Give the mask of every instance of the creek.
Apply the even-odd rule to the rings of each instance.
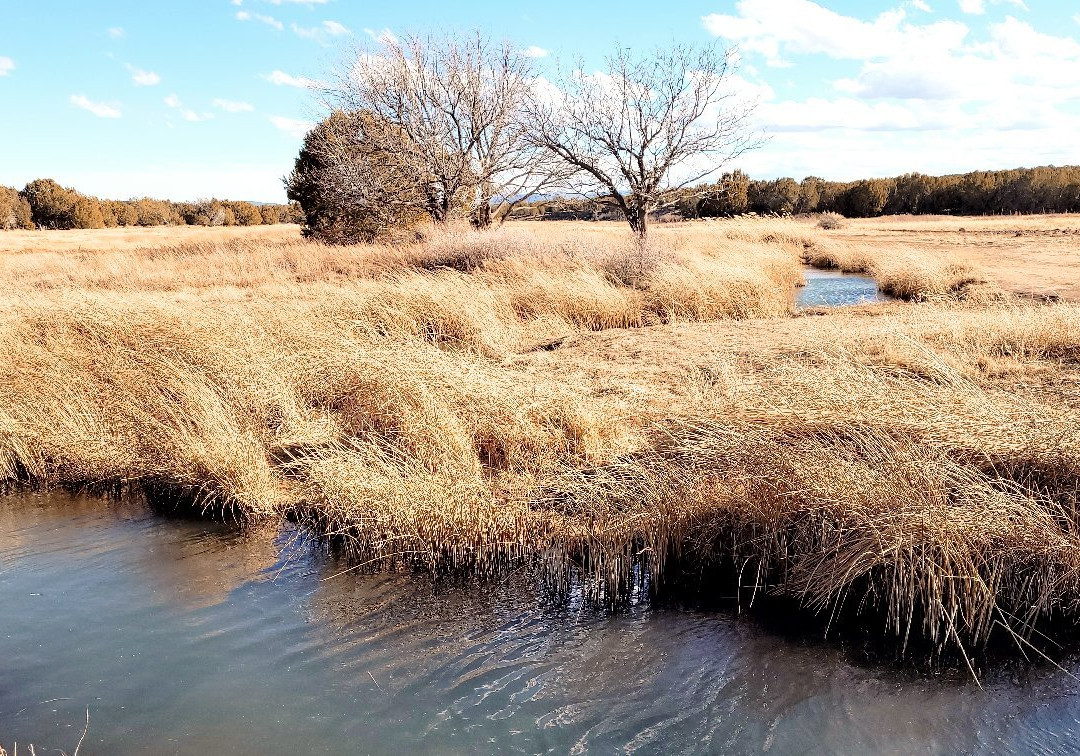
[[[151,512],[136,498],[108,501],[59,493],[0,496],[0,744],[73,750],[90,714],[83,754],[612,752],[667,753],[873,753],[1064,752],[1080,742],[1080,685],[1052,666],[1002,673],[978,686],[960,671],[929,675],[858,663],[841,647],[783,637],[728,613],[635,604],[611,614],[575,599],[553,602],[523,573],[497,583],[437,585],[424,574],[354,572],[289,529],[244,532],[229,524],[167,517]]]

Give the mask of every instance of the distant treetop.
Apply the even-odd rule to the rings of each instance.
[[[102,199],[81,194],[74,189],[62,186],[52,179],[37,179],[27,184],[21,191],[0,186],[0,229],[91,229],[124,226],[196,225],[207,226],[264,225],[301,222],[302,216],[297,205],[256,204],[249,202],[211,199],[190,203],[143,198],[123,201]]]

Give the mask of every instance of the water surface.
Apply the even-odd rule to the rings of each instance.
[[[439,588],[420,575],[347,573],[291,533],[239,534],[226,525],[162,518],[134,502],[111,503],[56,495],[21,495],[0,500],[0,744],[32,742],[71,753],[90,709],[90,728],[82,754],[440,753],[534,752],[745,753],[1061,753],[1080,743],[1080,687],[1053,668],[988,679],[982,692],[958,672],[926,677],[857,664],[840,649],[788,640],[726,614],[636,606],[611,616],[575,603],[552,604],[521,574],[496,585]]]
[[[824,270],[808,267],[803,270],[807,284],[796,291],[796,309],[801,310],[814,307],[829,307],[844,306],[891,301],[891,297],[879,291],[875,279],[867,276],[844,273],[833,270]]]

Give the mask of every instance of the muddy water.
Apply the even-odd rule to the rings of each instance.
[[[725,614],[635,607],[609,617],[574,603],[551,605],[520,576],[481,589],[441,588],[418,576],[337,574],[343,569],[286,532],[239,535],[226,526],[154,516],[135,502],[108,503],[59,495],[0,498],[0,744],[32,743],[73,752],[89,708],[90,726],[82,754],[593,752],[687,753],[691,752],[852,753],[1065,752],[1080,743],[1080,686],[1059,671],[1045,670],[987,679],[985,692],[954,673],[929,678],[855,664],[842,650],[786,640]]]
[[[822,270],[807,267],[804,271],[806,285],[796,291],[796,309],[801,310],[814,307],[835,307],[889,301],[893,298],[878,291],[875,279],[866,276],[842,273],[838,271]]]

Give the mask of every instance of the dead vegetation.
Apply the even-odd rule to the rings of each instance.
[[[908,246],[896,246],[883,251],[868,245],[833,239],[810,241],[803,254],[803,262],[814,267],[875,277],[881,291],[898,299],[917,302],[951,300],[987,301],[1000,298],[1002,294],[995,285],[968,265],[958,263],[945,256],[934,256],[919,248]]]
[[[705,589],[748,603],[766,594],[786,596],[823,617],[862,612],[902,649],[909,641],[972,652],[1003,635],[1023,650],[1080,607],[1080,308],[958,296],[944,262],[832,246],[808,225],[776,220],[691,224],[657,230],[646,247],[613,225],[554,224],[438,238],[416,246],[335,248],[297,242],[200,244],[131,251],[14,253],[0,257],[0,365],[0,479],[43,485],[132,485],[251,519],[291,517],[351,552],[358,565],[401,564],[494,575],[524,561],[542,568],[556,586],[576,574],[600,600],[616,601],[637,585],[656,589],[709,569],[728,576]],[[924,304],[802,318],[788,318],[802,258],[906,276]]]

